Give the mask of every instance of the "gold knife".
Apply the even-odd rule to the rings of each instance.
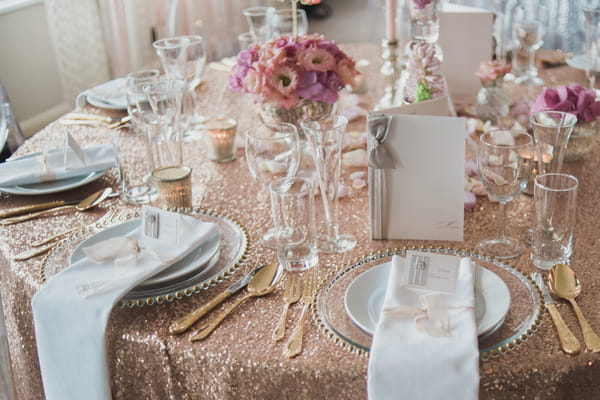
[[[169,327],[169,332],[172,334],[179,334],[184,332],[192,326],[197,321],[206,314],[225,300],[238,291],[245,287],[248,283],[260,269],[265,266],[261,266],[243,276],[224,291],[212,299],[207,303],[187,314],[183,317],[171,323]]]
[[[579,353],[581,349],[581,346],[578,340],[571,331],[566,324],[558,311],[542,277],[539,272],[533,272],[531,275],[532,278],[540,288],[542,292],[544,304],[555,325],[563,351],[568,354],[574,355]]]

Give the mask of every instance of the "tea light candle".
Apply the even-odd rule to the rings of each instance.
[[[158,168],[152,171],[151,175],[158,191],[158,200],[163,208],[176,209],[184,209],[191,208],[192,204],[191,168],[184,166],[169,166]]]
[[[204,123],[206,141],[209,152],[209,159],[218,162],[227,162],[235,159],[235,137],[237,125],[237,121],[233,118],[227,117],[213,117]]]

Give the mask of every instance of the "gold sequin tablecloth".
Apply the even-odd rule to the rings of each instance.
[[[273,344],[270,338],[283,304],[280,294],[245,303],[205,341],[191,343],[187,334],[172,336],[167,333],[171,321],[207,301],[226,287],[226,282],[206,291],[159,305],[114,309],[107,330],[108,357],[114,399],[366,399],[366,359],[341,348],[323,335],[312,320],[306,329],[304,352],[290,361],[283,354],[283,344]],[[113,199],[86,213],[70,213],[0,228],[0,286],[7,328],[17,398],[27,400],[43,398],[30,305],[31,297],[42,285],[39,275],[40,257],[21,262],[12,261],[12,257],[28,248],[30,242],[75,225],[92,222],[108,209],[134,208]],[[538,398],[600,398],[600,354],[584,352],[576,356],[567,356],[560,350],[556,334],[550,320],[544,317],[538,331],[524,343],[506,354],[480,363],[480,395],[481,399]],[[217,209],[237,220],[249,231],[252,243],[248,260],[234,275],[234,279],[255,266],[274,259],[274,252],[256,244],[256,238],[270,222],[269,206],[265,194],[249,174],[241,148],[235,162],[219,164],[208,161],[202,142],[189,142],[184,147],[184,159],[193,168],[194,206]],[[581,178],[573,265],[582,281],[584,290],[578,301],[595,330],[600,332],[600,197],[596,194],[600,184],[600,145],[596,143],[593,151],[580,161],[566,164],[565,169]],[[476,211],[465,213],[465,242],[375,241],[369,240],[367,188],[353,190],[340,202],[342,230],[351,231],[358,239],[358,245],[349,254],[320,257],[320,268],[327,271],[355,258],[381,249],[417,245],[436,245],[470,248],[494,231],[496,204],[478,197]],[[199,89],[200,113],[204,115],[228,114],[238,119],[240,133],[257,120],[251,100],[244,95],[230,93],[226,84],[227,74],[207,68],[207,83]],[[27,141],[17,154],[27,154],[55,144],[67,128],[83,144],[110,141],[110,130],[85,127],[66,127],[54,122]],[[345,46],[354,58],[368,58],[371,62],[367,77],[369,91],[363,97],[364,104],[373,105],[381,97],[384,82],[378,71],[380,63],[380,46],[367,44]],[[521,235],[529,225],[532,198],[522,195],[509,206],[509,231]],[[116,188],[116,178],[112,172],[98,181],[78,189],[43,197],[47,199],[77,198],[109,184]],[[566,66],[545,71],[550,82],[583,81],[583,73]],[[42,199],[0,194],[0,208],[34,203]],[[582,342],[582,337],[573,311],[566,302],[558,301],[559,311]],[[533,271],[528,252],[512,263],[528,273]],[[134,149],[125,149],[126,158],[132,160],[144,155]],[[364,120],[350,124],[349,130],[364,130]],[[298,317],[300,306],[291,307],[290,322]],[[86,112],[103,112],[89,107]]]

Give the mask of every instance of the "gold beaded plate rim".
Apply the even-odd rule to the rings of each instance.
[[[338,346],[351,353],[368,358],[370,349],[357,343],[354,343],[336,331],[327,320],[326,316],[327,312],[321,304],[322,298],[337,280],[351,271],[367,263],[398,255],[404,254],[410,250],[414,250],[467,257],[491,263],[495,266],[503,269],[511,274],[525,286],[531,296],[532,306],[532,313],[520,329],[509,337],[497,343],[480,349],[480,358],[484,361],[503,355],[521,345],[537,331],[544,313],[544,309],[541,290],[530,276],[515,266],[493,257],[476,251],[447,247],[438,247],[411,246],[401,248],[387,249],[371,253],[355,259],[332,270],[321,281],[311,306],[312,310],[312,315],[321,333]]]
[[[169,209],[169,211],[181,212],[189,215],[198,214],[220,219],[236,229],[240,239],[239,249],[231,262],[227,265],[208,278],[199,278],[197,282],[190,283],[182,288],[174,290],[167,290],[163,293],[131,299],[124,299],[119,302],[119,306],[122,308],[126,307],[131,308],[165,303],[191,296],[195,293],[199,293],[212,287],[224,281],[230,277],[243,265],[247,258],[250,245],[250,240],[249,235],[245,227],[235,219],[216,210],[210,209],[193,209]],[[61,243],[45,255],[40,264],[39,273],[41,281],[45,284],[48,278],[46,268],[48,262],[56,252],[64,250],[67,245],[71,245],[75,242],[82,239],[91,233],[95,233],[99,230],[91,230],[84,232],[79,232],[64,239]],[[140,216],[140,211],[133,211],[124,217],[118,219],[117,223],[123,223]],[[101,230],[107,228],[112,225],[103,226]]]

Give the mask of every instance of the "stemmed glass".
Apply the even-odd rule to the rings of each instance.
[[[600,54],[600,29],[597,28],[600,23],[600,0],[584,0],[582,8],[585,21],[585,40],[586,56],[587,60],[586,65],[586,73],[588,80],[589,89],[595,90],[595,75],[598,68],[598,58]]]
[[[196,103],[196,94],[195,89],[200,83],[206,60],[206,53],[203,37],[196,35],[189,35],[166,38],[155,41],[153,45],[161,61],[164,71],[169,79],[183,80],[185,85],[185,89],[182,105],[183,123],[187,132],[192,125],[203,121],[202,117],[195,115]]]
[[[477,160],[479,174],[491,197],[499,202],[499,210],[497,220],[497,236],[484,240],[477,245],[477,250],[496,257],[505,259],[519,256],[523,251],[523,245],[518,239],[510,237],[505,234],[505,204],[512,200],[526,187],[533,165],[533,158],[534,152],[533,139],[528,133],[500,130],[484,133],[480,138],[481,144],[478,151]]]
[[[276,37],[284,35],[293,36],[293,10],[290,8],[276,10],[271,19],[271,28],[272,36]],[[297,20],[296,35],[298,36],[306,34],[308,30],[308,23],[306,11],[302,9],[296,9]]]
[[[326,234],[318,236],[318,250],[325,253],[342,253],[356,246],[356,240],[354,236],[348,233],[339,233],[338,214],[339,192],[339,186],[341,170],[341,152],[343,135],[348,122],[346,117],[339,115],[333,115],[316,120],[305,120],[301,122],[301,126],[308,139],[311,151],[317,171],[317,178],[323,203],[327,229]]]
[[[526,50],[528,58],[528,65],[526,71],[516,79],[514,83],[525,86],[544,86],[544,80],[538,77],[538,71],[535,63],[536,51],[542,46],[548,20],[548,9],[546,6],[532,2],[528,2],[517,7],[515,11],[514,25],[515,33],[519,48]]]
[[[265,124],[245,131],[245,151],[247,164],[254,179],[265,189],[264,193],[268,194],[268,185],[277,178],[292,177],[297,174],[301,161],[300,142],[296,127],[290,123]],[[275,249],[277,245],[276,229],[270,227],[261,237],[261,241],[264,246]],[[267,202],[266,195],[263,202]]]

